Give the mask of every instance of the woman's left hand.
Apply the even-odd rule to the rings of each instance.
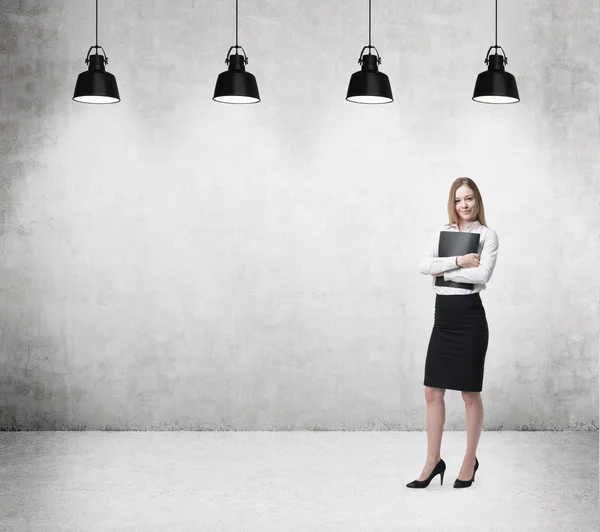
[[[432,276],[437,277],[442,277],[444,276],[444,272],[443,272],[439,274],[432,274]]]

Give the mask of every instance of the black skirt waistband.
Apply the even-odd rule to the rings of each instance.
[[[474,293],[472,294],[442,295],[436,293],[435,307],[437,315],[446,315],[448,316],[456,313],[473,312],[479,314],[483,312],[483,303],[479,293]]]
[[[436,300],[438,299],[453,298],[480,298],[480,294],[478,291],[477,293],[469,294],[452,294],[448,295],[436,294]]]

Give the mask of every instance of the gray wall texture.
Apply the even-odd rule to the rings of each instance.
[[[600,221],[598,166],[598,3],[506,0],[499,3],[498,41],[508,56],[507,70],[516,76],[522,102],[511,106],[482,105],[471,101],[473,86],[494,37],[494,1],[465,0],[374,1],[372,11],[372,41],[382,56],[381,70],[390,77],[395,103],[369,107],[345,102],[346,87],[368,36],[368,0],[346,2],[241,0],[239,36],[264,101],[252,106],[222,105],[210,99],[228,49],[235,41],[235,1],[100,1],[99,37],[119,86],[123,102],[103,107],[72,102],[73,88],[95,34],[94,1],[4,1],[0,9],[0,428],[7,430],[424,430],[423,371],[435,305],[430,277],[418,273],[418,260],[433,229],[446,222],[446,196],[455,177],[470,176],[481,188],[489,226],[499,234],[500,247],[496,271],[482,297],[491,331],[484,380],[485,430],[598,430],[599,275]],[[464,430],[464,406],[459,392],[448,391],[446,430]]]

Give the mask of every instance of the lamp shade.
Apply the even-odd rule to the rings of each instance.
[[[516,103],[520,101],[519,95],[515,78],[512,74],[506,72],[504,66],[505,58],[498,54],[489,55],[488,70],[480,73],[477,78],[472,98],[475,102],[494,104],[505,104]]]
[[[79,74],[75,87],[73,98],[76,102],[97,104],[116,103],[120,101],[116,80],[113,74],[105,71],[105,59],[103,55],[99,54],[92,54],[89,58],[89,63],[88,70]]]
[[[354,103],[373,104],[392,103],[393,99],[390,83],[387,75],[378,71],[378,60],[377,56],[370,54],[362,56],[362,69],[352,74],[349,84],[346,99],[347,100]]]
[[[241,55],[236,53],[229,57],[229,69],[219,74],[216,84],[214,93],[213,100],[221,103],[240,104],[248,104],[260,102],[260,98],[256,79],[254,75],[245,71],[244,63],[246,59]]]

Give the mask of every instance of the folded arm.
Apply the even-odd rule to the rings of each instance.
[[[457,257],[421,257],[419,260],[419,272],[426,275],[434,275],[453,270],[458,268],[456,261]]]
[[[485,239],[480,257],[480,266],[473,268],[460,268],[456,270],[445,272],[444,277],[444,281],[450,281],[468,283],[485,284],[490,280],[495,268],[497,255],[499,244],[497,234],[492,231],[488,231]]]

